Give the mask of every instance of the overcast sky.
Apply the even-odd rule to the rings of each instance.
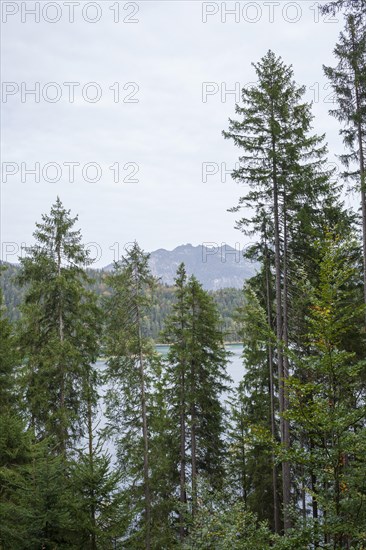
[[[79,2],[2,2],[2,181],[1,232],[3,260],[16,261],[15,248],[24,242],[30,245],[35,224],[59,195],[65,206],[78,216],[85,243],[98,243],[98,267],[110,263],[118,246],[136,239],[145,250],[170,249],[185,243],[244,243],[242,235],[233,228],[235,216],[225,211],[235,204],[244,190],[221,171],[235,166],[239,151],[220,134],[234,114],[235,94],[224,93],[256,80],[251,62],[258,61],[270,48],[293,66],[297,82],[308,86],[306,99],[314,101],[315,131],[326,132],[332,159],[339,148],[338,123],[328,115],[330,90],[322,73],[322,64],[334,64],[333,52],[343,21],[318,19],[315,2],[202,2],[195,1]],[[202,163],[211,163],[207,169],[218,173],[202,177]],[[224,12],[236,7],[237,15]],[[33,88],[40,97],[27,93]],[[26,172],[36,168],[37,175]],[[210,95],[202,96],[205,88]]]

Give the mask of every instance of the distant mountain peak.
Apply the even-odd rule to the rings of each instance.
[[[170,251],[163,248],[151,252],[149,262],[151,270],[154,276],[159,278],[163,284],[173,285],[177,269],[180,263],[184,262],[188,275],[194,274],[206,290],[214,290],[231,287],[238,288],[242,288],[244,281],[254,275],[255,271],[255,265],[243,257],[242,252],[226,244],[211,246],[199,245],[195,246],[190,243],[178,246]],[[104,269],[108,270],[112,269],[112,264]]]

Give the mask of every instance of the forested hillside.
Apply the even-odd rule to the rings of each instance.
[[[1,293],[0,404],[0,550],[314,550],[366,550],[366,2],[338,0],[323,5],[322,11],[344,17],[344,27],[335,46],[333,64],[322,68],[336,100],[329,114],[337,122],[342,139],[341,172],[332,169],[325,135],[315,132],[313,105],[306,100],[298,70],[270,49],[252,63],[252,83],[242,88],[241,96],[222,133],[228,144],[236,147],[238,162],[232,176],[241,193],[231,210],[236,228],[252,241],[244,256],[259,267],[240,290],[224,289],[210,293],[182,262],[176,267],[173,286],[161,286],[152,272],[148,254],[135,241],[108,273],[94,271],[77,214],[57,196],[47,212],[35,222],[33,242],[19,262],[1,273],[6,307]],[[231,357],[225,343],[229,338],[243,342],[243,378],[235,387],[227,372]],[[160,354],[152,337],[168,344],[166,355]],[[351,188],[356,205],[343,199]]]
[[[243,291],[235,288],[224,288],[210,293],[217,305],[220,316],[220,326],[226,342],[238,342],[240,338],[238,326],[235,320],[235,312],[243,303]],[[161,332],[164,326],[165,320],[171,311],[175,298],[174,287],[166,285],[162,285],[157,281],[153,304],[145,325],[145,334],[157,342],[162,342]],[[16,279],[20,269],[16,264],[3,263],[4,270],[1,279],[1,287],[3,291],[5,314],[12,322],[20,319],[20,306],[24,297],[24,289],[17,284]],[[106,281],[108,273],[104,271],[89,268],[86,271],[90,279],[86,286],[97,295],[100,302],[106,297],[110,295],[110,289]]]

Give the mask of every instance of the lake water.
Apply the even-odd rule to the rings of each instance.
[[[231,354],[227,368],[227,372],[233,381],[233,387],[237,386],[244,374],[244,370],[241,357],[243,350],[242,344],[232,344],[225,347]],[[106,420],[104,414],[104,404],[103,399],[107,388],[103,387],[100,390],[100,400],[98,409],[97,420],[98,428],[101,429],[105,426]],[[108,451],[111,455],[113,460],[115,459],[115,450],[112,440],[105,443],[104,449]],[[163,345],[157,345],[156,350],[164,356],[168,353],[169,346]],[[98,361],[96,365],[98,370],[103,371],[105,370],[105,361]],[[225,402],[227,397],[226,393],[221,397]]]
[[[233,385],[236,387],[241,380],[244,374],[244,371],[242,359],[243,345],[241,344],[230,344],[225,346],[230,353],[229,361],[227,367],[227,372],[233,381]],[[170,346],[164,345],[156,345],[156,349],[163,357],[167,354]],[[106,366],[104,361],[100,360],[96,364],[98,370],[102,372],[104,371]],[[102,388],[101,395],[103,396],[106,388]]]
[[[235,387],[240,382],[244,374],[244,370],[242,361],[241,357],[243,350],[242,344],[232,344],[225,347],[232,354],[229,360],[227,367],[227,371],[233,380]],[[170,347],[166,345],[157,345],[156,347],[157,351],[163,355],[166,355]]]

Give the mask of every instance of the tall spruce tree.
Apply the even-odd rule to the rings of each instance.
[[[364,0],[333,0],[319,6],[320,10],[324,13],[328,13],[335,14],[340,11],[343,10],[347,15],[351,13],[355,14],[366,14],[366,6]]]
[[[178,268],[175,280],[175,290],[176,302],[173,306],[171,315],[167,318],[164,329],[164,340],[171,343],[167,359],[167,370],[168,386],[167,390],[170,416],[176,451],[175,464],[173,462],[173,471],[178,465],[179,479],[179,537],[182,542],[186,535],[185,509],[187,504],[187,475],[188,459],[187,455],[189,402],[188,395],[188,371],[190,359],[189,341],[190,327],[190,311],[187,296],[187,275],[183,262]]]
[[[26,256],[20,259],[21,267],[18,282],[26,288],[24,301],[21,308],[20,345],[25,358],[22,382],[29,421],[37,439],[53,437],[57,446],[57,452],[65,456],[67,452],[84,432],[86,427],[84,386],[91,364],[95,361],[98,351],[99,314],[94,295],[85,289],[85,284],[88,280],[84,267],[92,262],[82,242],[80,230],[73,229],[78,217],[72,218],[58,197],[48,216],[43,214],[41,223],[37,223],[34,235],[37,244],[26,249]]]
[[[14,328],[3,315],[3,308],[1,308],[0,333],[1,338],[0,357],[1,386],[0,393],[0,547],[5,550],[16,548],[20,550],[35,550],[39,548],[71,548],[76,532],[72,517],[73,499],[66,465],[63,457],[55,456],[52,439],[48,438],[39,443],[35,442],[33,431],[28,428],[25,420],[27,416],[22,403],[20,367],[22,357],[19,351],[19,342]]]
[[[84,447],[79,449],[70,467],[70,473],[73,489],[73,508],[75,519],[78,529],[75,543],[78,547],[93,550],[101,548],[112,548],[113,542],[122,540],[126,529],[120,484],[120,475],[117,469],[113,471],[111,455],[103,449],[107,443],[101,429],[98,428],[103,418],[98,413],[98,403],[100,399],[96,389],[100,386],[100,377],[96,370],[91,368],[85,382],[87,428]]]
[[[15,369],[19,360],[19,353],[17,353],[17,343],[13,328],[6,315],[5,307],[3,303],[3,294],[0,288],[0,336],[1,340],[0,353],[0,409],[3,414],[7,409],[14,410],[15,408],[15,396],[16,374]],[[2,269],[0,269],[0,278],[2,274]]]
[[[326,147],[323,142],[323,136],[310,135],[312,118],[310,105],[301,101],[306,89],[294,83],[292,68],[285,65],[282,60],[269,51],[255,67],[259,85],[241,91],[243,106],[236,105],[236,113],[241,116],[240,120],[230,120],[229,131],[223,133],[224,137],[232,140],[243,152],[239,158],[240,167],[232,173],[234,180],[249,185],[250,189],[246,195],[240,198],[239,205],[231,210],[238,211],[244,207],[252,208],[253,214],[250,219],[240,219],[236,226],[245,233],[258,233],[268,248],[273,249],[275,288],[274,296],[276,332],[277,336],[276,359],[278,374],[281,441],[284,447],[290,448],[289,424],[285,413],[289,406],[285,386],[289,373],[288,358],[282,351],[289,343],[288,310],[288,278],[289,242],[297,228],[293,221],[304,202],[301,198],[307,197],[307,203],[314,206],[320,195],[327,190],[329,175],[325,169]],[[284,520],[285,531],[291,526],[288,512],[291,501],[291,475],[289,462],[283,460],[282,465]],[[264,236],[263,215],[270,222],[265,225]]]
[[[201,476],[211,487],[217,488],[221,487],[223,476],[224,443],[223,439],[224,423],[224,410],[221,398],[222,394],[227,388],[228,377],[225,370],[229,355],[225,350],[217,310],[212,299],[193,276],[188,281],[183,263],[178,268],[176,280],[176,300],[172,313],[166,323],[164,334],[166,341],[171,344],[167,358],[167,378],[169,413],[174,431],[178,435],[175,439],[176,451],[176,463],[172,466],[179,471],[179,493],[180,509],[179,525],[180,541],[187,535],[187,524],[184,511],[187,502],[188,484],[190,483],[191,510],[193,517],[197,511],[200,480]]]
[[[243,343],[243,358],[245,373],[242,380],[236,389],[232,403],[231,419],[228,433],[229,439],[228,465],[229,483],[252,512],[256,513],[260,521],[267,520],[274,531],[280,532],[280,501],[278,492],[277,461],[274,450],[278,441],[278,420],[272,413],[272,409],[277,409],[276,396],[271,404],[272,392],[268,361],[269,360],[268,347],[272,345],[274,339],[268,327],[267,316],[252,287],[254,282],[250,280],[244,288],[245,305],[239,310],[237,319]],[[267,467],[272,461],[272,468]]]
[[[152,496],[151,479],[149,418],[151,399],[151,379],[154,362],[158,361],[153,344],[144,334],[144,325],[147,314],[152,303],[152,290],[155,284],[148,265],[148,257],[135,242],[121,261],[115,263],[114,270],[107,281],[111,289],[111,296],[106,302],[106,333],[107,377],[111,385],[107,398],[107,414],[112,434],[116,435],[117,454],[121,479],[125,489],[125,497],[129,507],[130,521],[128,532],[131,547],[140,549],[144,539],[146,549],[153,547],[151,523]]]
[[[153,547],[157,549],[164,548],[176,548],[179,544],[177,534],[177,488],[179,484],[178,471],[171,466],[178,463],[178,449],[176,443],[179,434],[172,422],[169,412],[170,406],[170,400],[168,394],[167,374],[163,361],[154,361],[151,380],[152,388],[150,410],[150,449],[152,504],[152,519]]]
[[[361,218],[363,254],[364,300],[366,305],[366,9],[363,14],[353,8],[347,12],[345,30],[341,33],[339,41],[335,48],[334,53],[338,63],[334,68],[324,66],[324,70],[332,85],[338,104],[338,108],[330,110],[330,114],[342,123],[343,127],[340,132],[345,146],[349,152],[339,156],[346,169],[344,176],[352,181],[356,182],[356,188],[361,196]]]
[[[365,346],[365,336],[362,330],[364,309],[359,291],[359,271],[357,263],[357,245],[351,236],[341,236],[329,231],[318,245],[321,258],[317,287],[313,287],[309,282],[303,283],[303,291],[310,296],[308,341],[309,349],[308,357],[302,359],[298,374],[289,380],[291,407],[288,413],[297,430],[306,441],[305,445],[294,447],[290,460],[302,465],[308,503],[310,496],[319,512],[313,518],[313,542],[316,547],[325,545],[336,549],[347,548],[361,548],[364,538],[365,511],[363,505],[365,494],[364,479],[361,473],[365,471],[365,440],[366,410],[365,387],[362,381],[365,371],[365,360],[360,360],[353,348],[355,336]]]
[[[27,535],[27,509],[23,506],[19,497],[20,489],[24,485],[23,466],[31,461],[31,444],[30,439],[26,432],[25,425],[19,413],[19,397],[16,390],[16,374],[17,358],[16,340],[13,329],[5,314],[2,292],[0,289],[0,416],[0,548],[18,547],[22,542],[22,538]]]

